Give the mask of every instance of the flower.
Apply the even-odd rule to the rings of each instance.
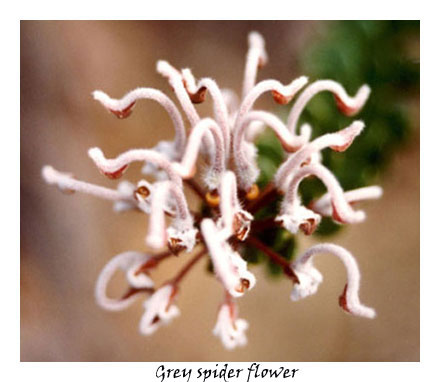
[[[282,213],[276,220],[282,221],[285,228],[293,233],[297,233],[299,227],[301,228],[308,234],[312,233],[320,221],[320,216],[308,209],[300,205],[298,193],[299,183],[307,176],[313,175],[321,179],[329,191],[333,213],[334,220],[341,223],[358,223],[363,221],[367,215],[362,211],[354,211],[346,199],[343,190],[338,181],[330,171],[320,164],[314,164],[301,167],[296,172],[291,181],[281,209]]]
[[[375,311],[359,302],[360,275],[357,263],[350,252],[334,244],[318,244],[307,250],[292,263],[264,243],[265,230],[286,230],[295,235],[301,231],[308,235],[313,233],[324,216],[331,216],[335,222],[347,224],[360,223],[366,218],[364,211],[354,209],[352,203],[380,197],[382,190],[376,186],[345,192],[333,173],[321,163],[321,151],[329,149],[342,154],[366,128],[361,120],[354,121],[346,128],[311,139],[313,129],[308,123],[297,128],[299,117],[309,101],[318,93],[325,91],[333,93],[338,108],[344,115],[353,116],[364,106],[370,93],[369,87],[363,84],[352,98],[341,85],[332,80],[318,80],[309,85],[307,77],[299,77],[285,84],[273,79],[257,81],[258,69],[269,61],[264,39],[258,32],[250,32],[248,40],[249,48],[247,52],[241,99],[233,90],[220,88],[216,81],[208,77],[197,79],[189,68],[178,70],[163,59],[157,63],[157,70],[167,81],[176,96],[179,105],[159,90],[148,88],[133,89],[120,99],[113,99],[101,90],[93,92],[93,98],[119,119],[128,118],[140,100],[149,99],[159,103],[169,115],[175,131],[174,140],[159,141],[153,148],[130,149],[113,158],[107,158],[99,147],[92,148],[87,152],[100,172],[112,180],[123,176],[132,162],[144,162],[142,173],[151,178],[139,180],[135,185],[124,180],[114,189],[87,183],[47,166],[42,169],[44,179],[67,193],[82,192],[113,201],[116,212],[138,210],[148,216],[149,226],[145,242],[150,249],[148,254],[131,251],[116,256],[104,268],[98,278],[95,292],[98,305],[110,310],[124,310],[140,296],[147,294],[144,304],[145,311],[140,322],[140,332],[148,336],[178,315],[180,310],[173,303],[183,279],[201,259],[209,257],[214,272],[226,295],[226,300],[221,304],[214,333],[227,349],[245,345],[248,322],[237,318],[237,300],[256,286],[256,278],[248,269],[245,254],[249,246],[257,249],[283,270],[284,274],[293,284],[291,299],[296,301],[315,293],[324,278],[313,265],[312,258],[319,252],[327,252],[339,257],[347,268],[347,284],[339,300],[340,305],[346,312],[369,318],[375,317]],[[266,126],[273,131],[284,150],[284,160],[274,175],[273,181],[260,190],[258,180],[260,172],[257,159],[258,151],[254,141]],[[186,256],[193,251],[197,252],[172,278],[156,289],[153,281],[155,268],[174,256]],[[329,192],[306,206],[302,204],[298,185],[310,175],[320,179]],[[271,112],[253,109],[257,100],[268,92],[276,103],[286,105],[296,97],[286,123]],[[107,284],[118,269],[125,272],[129,287],[119,300],[106,296]],[[195,105],[205,101],[207,96],[212,98],[213,117],[201,118]],[[278,215],[261,218],[260,211],[269,205],[274,209],[278,195],[283,197]],[[189,204],[187,194],[189,190],[200,199],[196,209]],[[186,121],[190,124],[187,134]]]
[[[144,289],[150,292],[154,286],[153,280],[147,275],[141,272],[137,272],[140,267],[150,259],[150,255],[132,251],[128,251],[120,254],[111,259],[102,270],[98,278],[95,289],[95,296],[98,304],[105,309],[115,311],[124,309],[131,305],[139,296],[138,294],[133,294],[119,300],[108,298],[106,292],[107,286],[113,276],[119,269],[124,271],[129,285],[136,290]]]
[[[221,281],[224,287],[229,294],[235,297],[241,297],[248,289],[252,289],[256,282],[255,276],[247,270],[247,264],[237,252],[233,250],[227,242],[229,236],[225,230],[219,230],[212,219],[206,219],[201,222],[201,227],[204,238],[209,251],[216,275]]]
[[[146,239],[147,244],[154,248],[161,248],[168,242],[170,249],[174,252],[184,249],[190,253],[196,244],[196,237],[198,230],[193,227],[193,219],[189,211],[185,197],[180,187],[169,181],[157,183],[154,192],[151,204],[150,221],[149,233]],[[166,229],[165,215],[166,211],[166,206],[171,202],[170,195],[175,206],[173,215],[174,219],[172,225]]]
[[[145,301],[144,305],[145,311],[140,321],[139,330],[144,335],[150,335],[156,331],[161,326],[169,323],[173,318],[177,317],[180,313],[179,309],[174,305],[172,305],[173,300],[177,291],[175,287],[171,285],[165,285],[156,291],[150,298]]]
[[[381,197],[383,192],[381,187],[377,186],[371,186],[355,189],[350,191],[344,192],[344,197],[347,202],[351,205],[358,202],[366,200],[377,199]],[[330,193],[326,193],[320,198],[312,203],[311,208],[316,212],[323,216],[332,216],[332,208],[331,197]]]
[[[247,343],[247,339],[245,333],[249,326],[246,320],[237,318],[237,309],[235,304],[231,302],[226,302],[221,305],[218,313],[216,326],[213,330],[213,334],[218,337],[219,337],[226,349],[231,350],[239,346],[245,346]]]
[[[342,294],[339,299],[339,304],[345,311],[354,315],[370,318],[374,318],[376,315],[375,310],[362,304],[359,299],[360,275],[359,269],[356,261],[352,254],[342,247],[332,244],[319,244],[312,247],[305,251],[291,266],[299,279],[299,283],[295,284],[290,298],[294,301],[304,298],[315,293],[323,279],[322,275],[313,265],[312,258],[319,253],[330,253],[340,258],[347,270],[347,283]]]
[[[284,228],[293,234],[297,234],[300,228],[307,236],[311,234],[315,231],[321,220],[321,215],[315,213],[311,210],[300,205],[299,197],[291,203],[285,203],[287,206],[283,208],[283,213],[276,217],[276,221],[281,223]]]

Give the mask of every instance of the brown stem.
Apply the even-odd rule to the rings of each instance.
[[[270,217],[265,219],[254,221],[251,228],[252,232],[256,232],[270,228],[278,227],[280,225],[275,221],[274,217]]]
[[[193,179],[186,179],[184,182],[203,200],[205,200],[205,193],[202,187]]]
[[[179,272],[172,280],[167,283],[177,286],[188,272],[207,252],[207,251],[206,247],[203,247],[201,251],[192,258]]]
[[[136,270],[135,275],[137,275],[157,266],[161,261],[175,254],[170,251],[168,251],[154,256],[149,259]]]
[[[263,206],[268,203],[277,196],[277,190],[273,182],[270,183],[268,183],[257,199],[250,203],[249,204],[246,209],[251,213],[253,213],[257,211]]]
[[[196,224],[200,223],[203,218],[203,215],[202,217],[201,213],[194,211],[190,211],[192,215],[194,218],[195,225]]]
[[[263,243],[258,239],[252,236],[248,236],[247,242],[256,248],[260,250],[268,256],[272,262],[276,263],[281,266],[285,275],[291,279],[295,283],[299,284],[299,280],[297,276],[291,267],[289,261],[284,258]]]
[[[231,294],[225,289],[225,298],[224,302],[229,305],[232,305],[233,303],[233,298]]]
[[[120,299],[120,300],[124,300],[132,296],[133,295],[141,292],[152,293],[154,292],[154,288],[138,288],[130,287],[127,291]]]

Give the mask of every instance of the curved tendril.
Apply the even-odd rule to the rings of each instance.
[[[258,169],[256,163],[254,163],[247,157],[245,149],[246,139],[246,130],[251,126],[254,121],[262,122],[273,130],[279,139],[286,151],[294,151],[301,147],[306,142],[303,138],[292,135],[287,129],[283,122],[277,117],[270,113],[262,111],[250,111],[244,118],[242,123],[233,131],[233,143],[234,163],[237,169],[237,173],[239,176],[239,182],[241,187],[245,189],[249,188],[255,181],[258,174]]]
[[[166,61],[158,60],[156,68],[158,73],[167,78],[175,93],[192,127],[194,126],[199,122],[200,118],[184,86],[183,79],[181,73]]]
[[[364,105],[367,100],[370,93],[370,89],[367,85],[363,85],[358,91],[354,97],[350,97],[342,86],[338,83],[332,80],[318,80],[308,86],[300,95],[294,104],[288,118],[288,129],[292,134],[296,134],[297,124],[300,116],[309,101],[317,94],[324,91],[329,91],[333,93],[336,99],[337,104],[340,111],[349,116],[355,115]]]
[[[175,130],[175,138],[174,143],[176,151],[180,156],[183,152],[186,141],[186,134],[183,120],[179,111],[171,99],[162,92],[158,90],[150,88],[138,88],[129,92],[120,99],[114,99],[110,97],[105,93],[103,91],[97,90],[92,93],[95,100],[99,101],[105,108],[118,115],[127,116],[134,106],[136,101],[140,99],[150,99],[159,103],[168,113],[173,123]]]
[[[205,118],[198,123],[193,129],[189,137],[187,146],[181,162],[180,163],[176,162],[173,163],[173,169],[181,176],[185,179],[193,177],[195,174],[195,166],[202,139],[206,136],[207,133],[211,133],[214,138],[215,146],[214,157],[210,169],[212,173],[210,175],[215,179],[206,181],[210,188],[214,188],[218,185],[219,177],[225,170],[225,155],[222,131],[216,122],[210,118]]]
[[[169,83],[173,89],[189,121],[191,126],[193,127],[200,121],[200,117],[193,104],[186,89],[185,88],[183,79],[181,73],[166,61],[162,60],[158,60],[156,68],[158,73],[168,79]],[[203,143],[211,156],[214,148],[213,145],[214,145],[213,138],[209,134],[203,139]]]
[[[134,200],[132,196],[128,197],[126,194],[122,193],[118,190],[111,189],[75,179],[74,179],[72,175],[68,173],[59,172],[50,166],[43,166],[42,173],[43,177],[47,183],[58,186],[62,191],[69,192],[77,191],[88,194],[105,199],[115,201],[128,201],[133,202]]]
[[[139,325],[139,329],[140,333],[147,336],[152,334],[160,327],[168,323],[180,314],[180,312],[176,305],[172,305],[178,292],[177,288],[169,283],[160,288],[148,299],[144,303],[144,313],[141,318]]]
[[[113,178],[121,176],[130,163],[137,161],[150,162],[163,169],[167,174],[171,180],[181,187],[182,184],[182,179],[173,168],[171,163],[164,155],[153,150],[145,149],[135,149],[129,150],[121,154],[117,157],[113,159],[106,159],[100,148],[93,148],[89,149],[88,153],[90,157],[104,175]]]
[[[381,197],[383,193],[382,187],[376,186],[369,186],[367,187],[359,188],[345,192],[344,195],[345,200],[349,203],[354,203],[367,200],[377,199]],[[332,210],[331,197],[330,193],[327,193],[321,197],[317,200],[312,202],[310,208],[321,215],[326,216],[332,216]]]
[[[236,131],[234,131],[234,145],[238,150],[244,140],[245,131],[253,121],[259,121],[273,130],[277,136],[285,150],[293,153],[307,142],[301,137],[296,136],[290,133],[285,124],[275,115],[271,113],[263,111],[252,111],[247,114],[243,120],[243,122]]]
[[[299,185],[304,178],[312,175],[318,177],[325,185],[330,193],[334,210],[334,215],[340,223],[357,223],[363,221],[365,218],[365,213],[362,211],[355,211],[345,199],[343,190],[336,178],[328,169],[321,165],[317,164],[315,165],[308,165],[301,168],[294,175],[289,185],[283,204],[283,209],[287,209],[291,206],[298,205],[297,200],[299,200],[298,191]]]
[[[307,77],[301,77],[296,79],[286,86],[275,80],[265,80],[260,82],[252,88],[244,99],[237,114],[234,125],[233,131],[237,131],[240,130],[246,116],[249,113],[258,97],[267,91],[271,91],[276,101],[280,103],[286,103],[295,95],[297,91],[307,83]],[[248,190],[255,181],[259,174],[259,170],[255,164],[251,164],[249,161],[238,158],[238,170],[242,169],[238,179],[240,188],[246,190]],[[302,137],[307,141],[309,136]]]
[[[238,310],[236,304],[227,292],[228,297],[221,305],[218,312],[217,321],[216,325],[213,330],[213,335],[220,338],[224,347],[229,350],[233,349],[238,346],[246,346],[247,340],[245,333],[249,326],[246,320],[238,318]]]
[[[337,151],[342,151],[346,150],[357,136],[361,133],[365,126],[362,121],[354,121],[351,125],[344,129],[334,133],[329,133],[317,138],[313,141],[304,145],[300,150],[289,156],[287,160],[278,168],[274,178],[276,184],[281,190],[285,189],[290,179],[289,174],[292,174],[315,153],[329,147]]]
[[[273,94],[276,101],[279,102],[280,100],[288,102],[308,81],[307,77],[302,76],[294,80],[289,85],[284,85],[280,82],[276,80],[265,80],[258,83],[251,89],[243,100],[237,115],[234,130],[242,123],[245,116],[252,108],[257,99],[266,92],[271,91]]]
[[[265,48],[265,43],[264,39],[260,33],[254,31],[249,33],[248,38],[248,42],[249,48],[246,57],[246,62],[244,72],[242,92],[242,98],[244,98],[254,86],[256,81],[258,68],[262,67],[267,63],[268,59],[267,54]]]
[[[222,175],[220,190],[220,212],[223,225],[223,229],[228,237],[234,235],[239,241],[245,241],[249,235],[253,218],[253,215],[241,208],[238,196],[236,177],[232,171],[227,171]]]
[[[224,173],[222,178],[220,190],[220,208],[223,224],[228,236],[232,235],[234,230],[233,227],[234,217],[239,207],[239,202],[237,194],[237,188],[236,179],[234,173],[230,171]]]
[[[189,210],[183,190],[174,183],[169,181],[159,183],[156,186],[152,197],[149,230],[146,240],[147,244],[155,248],[161,248],[167,244],[167,238],[165,216],[165,211],[164,206],[166,206],[168,198],[172,196],[175,203],[175,213],[174,222],[177,226],[177,228],[182,230],[191,229],[193,225],[193,220]]]
[[[254,275],[247,270],[247,264],[236,251],[235,253],[226,241],[229,236],[227,231],[218,229],[212,219],[204,219],[201,224],[201,230],[212,261],[214,266],[215,273],[222,283],[227,291],[234,297],[241,297],[247,289],[253,288],[256,281]]]
[[[198,94],[205,88],[212,96],[214,107],[214,113],[215,119],[218,123],[222,131],[223,138],[224,142],[225,152],[227,154],[229,153],[230,139],[230,129],[228,117],[228,111],[226,103],[222,93],[216,82],[210,78],[203,78],[199,80],[197,84],[191,70],[187,68],[182,70],[182,76],[185,82],[187,91],[191,94]],[[204,92],[203,97],[200,102],[204,102]]]
[[[360,279],[360,274],[357,262],[351,253],[342,247],[334,244],[326,243],[318,244],[305,251],[292,265],[294,269],[299,270],[302,268],[313,267],[312,262],[314,255],[321,253],[329,253],[338,257],[343,263],[347,272],[347,283],[343,293],[339,300],[341,307],[348,312],[352,314],[369,318],[374,318],[376,315],[375,310],[362,304],[359,299]]]
[[[149,255],[137,252],[129,251],[120,254],[111,259],[103,268],[97,280],[95,288],[95,297],[98,304],[103,308],[108,310],[117,311],[125,309],[131,305],[140,295],[136,294],[130,296],[124,299],[115,299],[107,297],[107,285],[118,270],[122,270],[126,272],[128,277],[130,273],[147,261],[150,257]],[[142,280],[145,287],[152,288],[154,284],[146,275]]]

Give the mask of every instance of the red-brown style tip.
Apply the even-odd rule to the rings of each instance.
[[[131,115],[133,107],[134,107],[135,103],[135,101],[134,101],[122,110],[117,110],[109,109],[109,111],[113,113],[117,118],[122,119],[126,118]]]
[[[346,296],[347,290],[347,285],[346,283],[343,292],[339,297],[339,303],[340,307],[346,311],[346,312],[351,313],[348,307],[347,302]]]
[[[290,97],[286,97],[280,93],[274,90],[271,91],[272,95],[275,102],[281,105],[286,105],[291,99]]]
[[[114,172],[104,172],[102,173],[110,179],[119,179],[124,173],[128,166],[129,165],[124,165],[124,166]]]
[[[337,95],[334,95],[336,105],[339,111],[343,114],[350,117],[351,116],[355,115],[358,111],[358,109],[350,107],[344,103],[342,101]]]
[[[310,218],[311,219],[307,219],[304,223],[300,224],[299,228],[303,231],[305,235],[310,235],[314,233],[318,225],[316,219]]]

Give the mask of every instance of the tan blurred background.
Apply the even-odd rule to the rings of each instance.
[[[120,122],[92,100],[91,91],[101,89],[118,98],[138,85],[158,88],[170,93],[167,83],[154,71],[157,59],[165,59],[178,67],[190,66],[197,77],[212,76],[223,86],[240,91],[248,31],[256,29],[265,36],[270,61],[260,74],[260,78],[275,78],[285,83],[300,74],[295,69],[295,58],[323,24],[319,22],[26,22],[21,23],[21,361],[403,361],[419,361],[419,153],[417,101],[415,107],[413,140],[394,159],[382,182],[384,198],[365,207],[369,218],[364,224],[352,226],[330,240],[346,247],[356,255],[362,272],[361,301],[377,309],[378,317],[372,321],[345,315],[336,302],[345,282],[345,270],[336,258],[323,256],[315,262],[326,278],[317,295],[295,304],[289,300],[291,284],[288,280],[272,281],[258,266],[253,268],[258,280],[257,286],[240,301],[240,316],[250,322],[247,347],[228,352],[212,334],[222,290],[200,263],[184,281],[178,302],[182,315],[169,326],[161,329],[151,337],[142,337],[137,330],[142,309],[141,301],[126,311],[117,313],[103,311],[95,304],[93,292],[96,278],[105,263],[121,251],[145,249],[146,217],[136,213],[114,214],[110,203],[80,194],[66,196],[44,183],[40,176],[41,166],[51,164],[59,170],[72,172],[80,179],[113,187],[115,183],[101,176],[87,155],[87,148],[98,145],[110,158],[133,147],[151,147],[160,139],[172,137],[173,130],[167,114],[152,101],[139,104],[132,116]],[[184,259],[170,259],[157,270],[157,280],[163,280],[176,272]],[[140,166],[132,165],[126,179],[137,180]],[[305,248],[313,242],[301,236],[300,247]],[[270,97],[261,101],[261,106],[271,108]]]

